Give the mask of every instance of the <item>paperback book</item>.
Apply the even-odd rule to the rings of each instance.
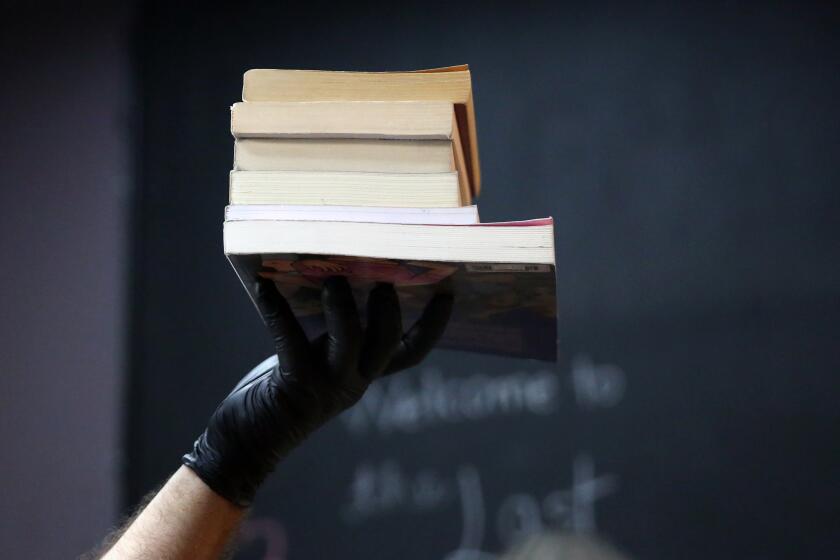
[[[322,222],[239,221],[225,223],[225,250],[243,285],[253,299],[256,280],[261,277],[271,279],[290,304],[312,340],[324,332],[320,303],[320,287],[325,278],[335,275],[346,276],[354,290],[359,309],[363,312],[366,295],[377,282],[393,283],[399,295],[405,329],[411,326],[435,292],[444,292],[454,296],[453,312],[440,344],[442,348],[550,360],[556,360],[556,315],[553,225],[550,219],[521,222],[459,226]]]

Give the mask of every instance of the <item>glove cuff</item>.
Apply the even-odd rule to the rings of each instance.
[[[251,477],[238,476],[238,471],[234,465],[227,464],[207,443],[207,435],[206,431],[194,442],[193,451],[182,456],[182,463],[189,468],[209,487],[216,493],[238,507],[247,508],[251,506],[257,490],[264,477],[255,480]]]

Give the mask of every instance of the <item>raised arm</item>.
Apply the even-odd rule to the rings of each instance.
[[[136,559],[199,560],[220,558],[260,485],[281,459],[324,423],[359,400],[374,379],[419,363],[442,335],[451,312],[452,296],[436,294],[412,329],[403,334],[398,296],[391,285],[379,284],[370,292],[367,302],[367,325],[363,330],[350,287],[343,277],[328,278],[321,292],[327,332],[315,341],[308,340],[287,303],[269,280],[260,280],[257,287],[258,305],[274,340],[276,354],[246,375],[214,411],[203,434],[196,441],[191,452],[183,456],[183,465],[166,483],[103,557],[107,559]]]

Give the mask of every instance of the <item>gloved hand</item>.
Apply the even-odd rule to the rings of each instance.
[[[403,335],[398,297],[391,284],[379,284],[371,290],[367,303],[367,326],[362,329],[351,289],[344,277],[331,277],[324,282],[321,297],[327,332],[315,341],[309,342],[288,304],[270,280],[260,279],[256,287],[257,303],[274,341],[277,356],[267,360],[244,377],[213,413],[206,429],[183,460],[214,491],[241,507],[250,506],[257,489],[279,460],[325,422],[358,401],[373,380],[419,363],[442,335],[452,308],[452,296],[440,294],[434,296],[414,326]]]

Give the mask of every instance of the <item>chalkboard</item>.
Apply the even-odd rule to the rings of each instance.
[[[556,221],[561,359],[555,364],[437,351],[421,366],[376,384],[362,402],[295,451],[266,483],[242,532],[238,558],[284,560],[311,558],[494,559],[528,534],[551,531],[598,535],[632,557],[657,559],[830,557],[838,555],[835,442],[840,438],[840,409],[836,404],[840,307],[838,275],[838,92],[836,14],[825,8],[778,4],[757,10],[728,3],[684,8],[580,4],[494,10],[459,4],[326,7],[251,3],[199,11],[148,2],[137,26],[138,150],[128,428],[125,455],[126,510],[173,471],[218,402],[245,372],[270,352],[270,340],[221,252],[221,223],[232,152],[227,107],[239,98],[242,72],[250,67],[404,69],[470,62],[473,72],[484,185],[480,206],[483,221],[553,215]]]

